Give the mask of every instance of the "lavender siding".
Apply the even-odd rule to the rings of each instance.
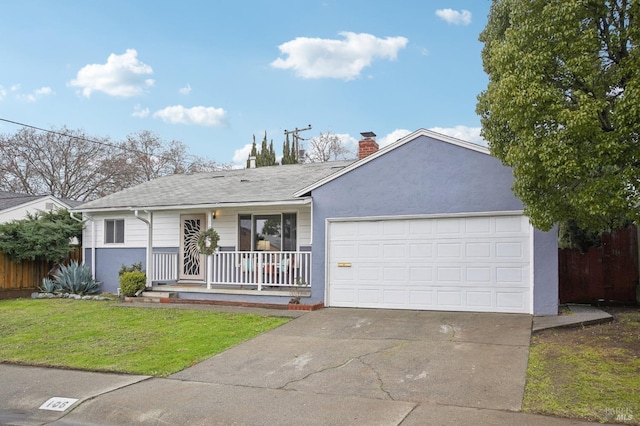
[[[323,301],[325,292],[325,235],[327,218],[436,214],[521,211],[524,207],[511,190],[513,179],[511,169],[502,165],[499,160],[486,154],[421,135],[408,142],[313,190],[313,258],[312,301]],[[557,315],[557,233],[553,230],[547,233],[536,231],[534,237],[534,313],[538,315]]]

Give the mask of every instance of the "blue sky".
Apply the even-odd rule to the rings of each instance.
[[[165,140],[181,140],[191,153],[224,163],[244,164],[254,134],[259,143],[266,131],[280,157],[284,131],[312,125],[312,130],[300,134],[308,139],[326,131],[341,136],[348,145],[354,147],[360,132],[374,131],[383,146],[416,129],[427,128],[481,144],[480,123],[475,111],[476,97],[488,85],[480,57],[482,45],[477,38],[486,24],[490,0],[417,1],[339,0],[225,1],[23,0],[3,3],[0,52],[0,118],[44,128],[65,126],[117,141],[138,130],[151,130]],[[0,121],[0,133],[15,133],[20,127]]]

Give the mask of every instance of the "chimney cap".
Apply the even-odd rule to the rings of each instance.
[[[370,132],[362,132],[360,133],[363,138],[375,138],[376,136],[377,135],[373,132],[369,131]]]

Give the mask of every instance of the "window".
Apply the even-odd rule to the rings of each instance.
[[[297,222],[295,213],[285,213],[283,214],[245,215],[239,215],[239,251],[296,251],[297,247]]]
[[[105,219],[105,244],[124,243],[124,219]]]

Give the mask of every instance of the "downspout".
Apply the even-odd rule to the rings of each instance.
[[[96,277],[96,231],[95,220],[89,215],[85,213],[83,216],[87,220],[91,222],[91,265],[92,277],[95,281]],[[83,220],[75,217],[71,211],[70,213],[70,217],[75,220],[79,222],[83,222]],[[85,264],[84,247],[84,237],[83,240],[83,264]]]
[[[82,224],[84,224],[84,221],[80,218],[75,217],[73,212],[69,212],[70,217],[74,220]],[[85,264],[84,247],[81,247],[82,253],[82,262],[83,266]],[[83,227],[83,232],[84,234],[84,225]],[[83,236],[85,235],[81,235]]]
[[[148,233],[148,238],[146,250],[146,264],[147,268],[146,279],[146,287],[151,289],[152,285],[153,257],[153,237],[152,239],[153,231],[153,216],[152,212],[145,211],[149,216],[149,220],[139,216],[139,211],[135,209],[134,213],[135,217],[143,222],[147,225]]]

